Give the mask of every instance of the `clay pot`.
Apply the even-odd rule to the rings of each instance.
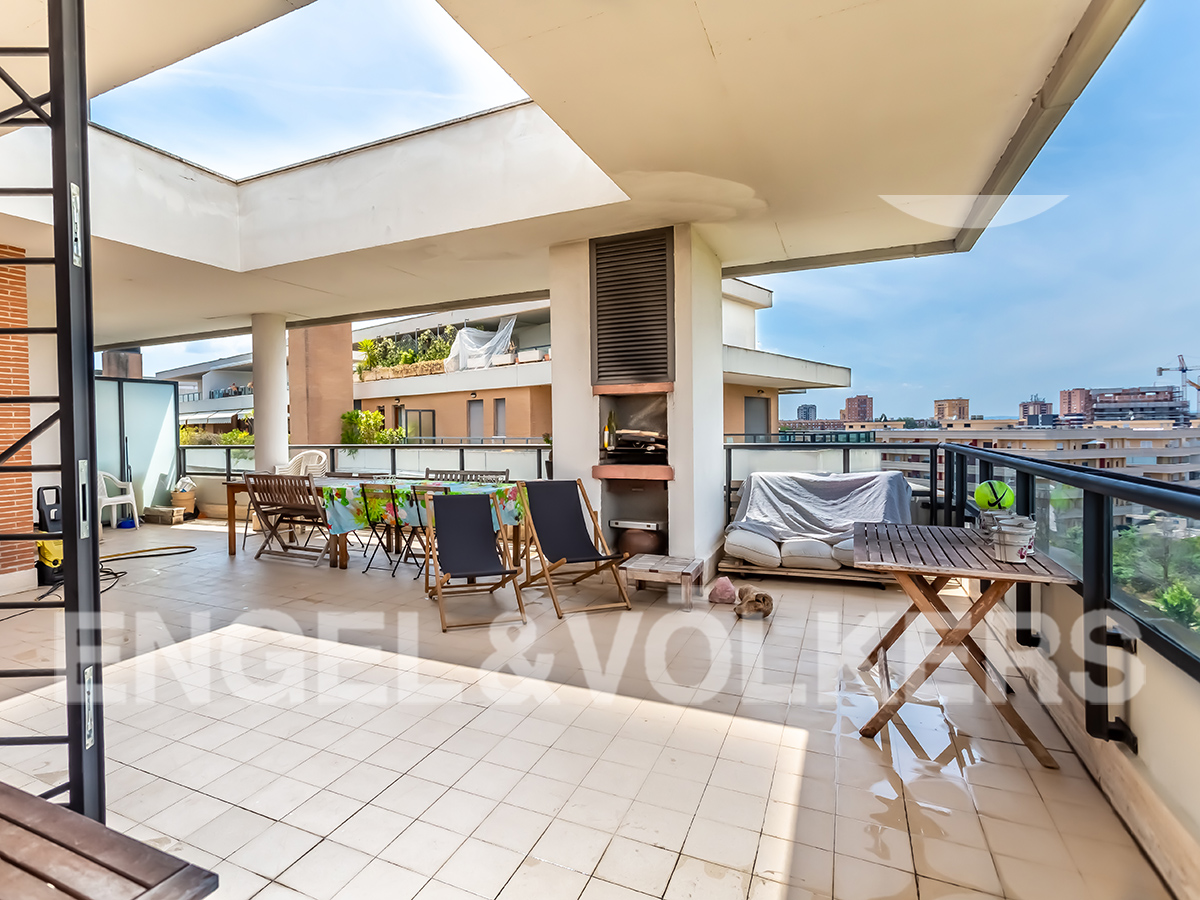
[[[617,551],[631,555],[644,554],[657,555],[661,554],[664,542],[663,535],[659,532],[640,529],[625,529],[619,536],[617,542]]]

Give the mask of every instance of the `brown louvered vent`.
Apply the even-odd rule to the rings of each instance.
[[[673,381],[673,231],[668,228],[592,240],[591,247],[593,335],[595,341],[593,359],[593,385],[664,383]]]

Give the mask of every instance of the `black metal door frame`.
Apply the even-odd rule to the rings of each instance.
[[[0,188],[0,195],[51,195],[53,206],[53,257],[1,260],[6,265],[49,265],[54,270],[56,325],[52,328],[5,328],[5,334],[55,334],[57,343],[58,395],[50,397],[2,397],[0,403],[57,403],[59,409],[0,454],[0,472],[59,472],[62,491],[63,593],[62,603],[36,604],[37,608],[62,608],[65,613],[65,667],[61,670],[22,670],[0,673],[10,678],[64,674],[66,682],[66,734],[32,738],[5,738],[0,744],[65,744],[68,752],[68,781],[43,793],[49,798],[66,793],[69,808],[102,822],[105,816],[98,533],[96,472],[90,222],[87,159],[88,114],[84,59],[83,0],[47,0],[48,38],[47,47],[0,47],[0,77],[22,102],[0,113],[0,124],[51,128],[52,187]],[[44,57],[48,60],[49,92],[31,97],[3,67],[5,57]],[[60,465],[3,465],[57,421],[60,431]],[[36,541],[42,534],[0,534],[0,540]],[[8,602],[3,608],[29,608],[33,603]]]

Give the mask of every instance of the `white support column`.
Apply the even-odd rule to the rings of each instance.
[[[675,388],[668,398],[669,463],[674,467],[674,480],[668,484],[669,524],[669,554],[706,561],[706,578],[713,573],[724,526],[723,374],[721,265],[715,254],[689,225],[674,227],[675,320]],[[552,392],[555,477],[583,480],[594,502],[600,502],[600,482],[592,478],[592,468],[599,460],[600,404],[592,389],[591,279],[588,241],[553,246],[550,251],[551,329],[553,340]]]
[[[721,264],[718,258],[691,226],[675,226],[674,259],[675,285],[675,370],[674,391],[669,400],[668,436],[670,461],[674,469],[674,480],[669,486],[669,554],[705,560],[705,578],[713,576],[724,525],[723,362]]]
[[[255,468],[271,472],[274,466],[285,464],[288,458],[288,417],[287,354],[286,320],[282,314],[252,314],[252,333],[254,405]]]
[[[589,247],[587,240],[550,247],[551,334],[553,343],[552,387],[553,458],[555,479],[582,479],[594,504],[599,504],[600,482],[592,478],[592,467],[599,462],[599,403],[592,390],[591,286]]]

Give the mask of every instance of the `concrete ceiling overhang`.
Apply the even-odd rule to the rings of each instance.
[[[976,194],[1008,194],[1133,17],[1143,0],[784,0],[748,3],[743,0],[531,0],[515,5],[485,0],[438,1],[632,199],[718,200],[724,212],[698,224],[730,275],[813,267],[815,260],[837,263],[968,249],[999,207],[998,200],[971,201]],[[937,224],[912,217],[882,199],[886,194],[963,196],[960,225]]]
[[[238,182],[97,129],[92,132],[92,192],[97,342],[107,347],[246,332],[251,311],[284,313],[292,324],[342,321],[545,297],[549,245],[684,222],[697,223],[731,276],[967,249],[995,209],[979,203],[962,229],[914,218],[888,204],[880,195],[1007,193],[1126,27],[1142,0],[818,0],[745,3],[740,0],[530,0],[521,4],[440,1],[536,100]],[[292,2],[159,3],[107,0],[94,11],[145,9],[169,39],[131,38],[129,67],[104,59],[110,36],[89,49],[101,84],[119,82],[302,3]],[[35,199],[6,198],[0,205],[0,238],[43,256],[49,248],[48,210]],[[0,168],[18,184],[45,184],[48,155],[35,132],[0,139]],[[50,298],[50,276],[31,271],[32,299]],[[191,17],[216,17],[185,41]],[[158,18],[158,8],[180,11],[179,27]]]
[[[725,383],[785,390],[848,387],[851,382],[851,372],[849,368],[724,344],[722,353],[723,367],[723,379]]]

